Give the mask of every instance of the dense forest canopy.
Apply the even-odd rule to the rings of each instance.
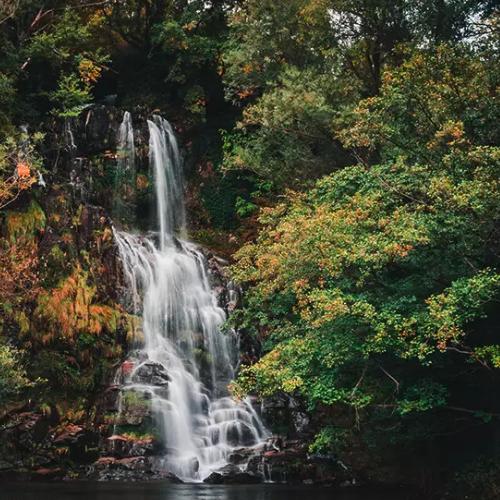
[[[233,277],[245,287],[245,304],[229,321],[262,345],[262,358],[247,360],[232,387],[236,398],[251,392],[263,398],[287,393],[316,418],[310,452],[339,455],[350,468],[370,461],[372,470],[383,471],[385,461],[401,461],[412,468],[412,454],[424,457],[426,482],[443,481],[464,495],[473,490],[477,498],[499,498],[500,365],[500,5],[494,0],[6,0],[0,4],[0,327],[0,414],[33,397],[43,406],[63,406],[70,420],[80,414],[91,415],[92,398],[105,372],[119,360],[137,320],[122,310],[106,282],[114,239],[106,214],[97,216],[89,242],[81,243],[87,208],[74,195],[69,180],[56,166],[63,146],[52,138],[59,129],[95,102],[148,113],[158,108],[170,116],[187,148],[186,163],[193,237],[231,257]]]

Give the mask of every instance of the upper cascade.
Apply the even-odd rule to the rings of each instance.
[[[116,216],[120,222],[129,221],[131,224],[135,224],[135,218],[133,214],[136,201],[135,190],[137,183],[137,178],[135,156],[134,134],[131,114],[126,111],[118,131],[117,144],[117,158],[115,187],[116,197]]]
[[[149,401],[163,447],[163,453],[156,466],[161,470],[167,470],[188,481],[201,481],[213,471],[227,464],[228,457],[235,447],[258,445],[267,437],[267,432],[249,401],[234,402],[229,396],[227,385],[234,378],[238,362],[238,337],[234,331],[223,333],[220,326],[227,320],[224,310],[218,305],[210,287],[205,255],[183,238],[185,219],[181,157],[173,129],[167,121],[156,115],[148,123],[150,135],[149,159],[155,190],[155,204],[158,229],[157,238],[115,230],[115,237],[128,286],[124,298],[124,304],[142,319],[142,328],[135,336],[136,350],[130,355],[129,363],[132,367],[124,376],[122,395],[138,393]]]
[[[185,215],[183,189],[181,156],[175,134],[169,122],[161,117],[155,115],[148,122],[150,136],[149,145],[150,170],[152,171],[156,198],[156,210],[159,234],[160,248],[164,249],[172,244],[171,239],[175,229],[179,230],[183,233],[185,229]]]

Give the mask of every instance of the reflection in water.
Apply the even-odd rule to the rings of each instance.
[[[180,485],[133,483],[106,483],[78,482],[79,483],[49,484],[20,483],[1,485],[1,500],[410,500],[412,496],[401,491],[397,492],[385,493],[364,492],[360,490],[337,490],[324,488],[277,485],[255,485],[219,486],[197,485]]]

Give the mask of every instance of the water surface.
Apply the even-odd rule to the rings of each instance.
[[[77,482],[73,483],[55,483],[50,484],[38,483],[16,483],[0,485],[0,500],[7,500],[310,500],[411,500],[412,496],[402,491],[385,492],[356,489],[337,490],[328,488],[308,487],[280,485],[251,485],[221,486],[197,485],[182,485],[131,483],[108,483]]]

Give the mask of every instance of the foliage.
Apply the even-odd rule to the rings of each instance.
[[[340,404],[353,407],[367,425],[385,411],[385,421],[400,427],[410,414],[418,422],[418,413],[462,412],[472,419],[491,419],[496,410],[488,396],[471,400],[454,374],[461,369],[468,384],[483,384],[474,364],[487,373],[497,367],[499,347],[495,333],[500,295],[498,218],[499,210],[500,151],[496,124],[489,120],[497,106],[496,79],[491,63],[465,51],[443,47],[414,55],[398,68],[385,74],[380,95],[363,101],[344,113],[338,136],[354,153],[361,163],[320,179],[308,192],[288,191],[284,203],[262,210],[260,218],[263,227],[256,242],[247,244],[239,251],[233,271],[235,279],[248,285],[245,308],[232,319],[264,340],[267,353],[256,364],[244,367],[233,389],[238,396],[252,390],[265,397],[281,391],[290,392],[307,400],[311,409]],[[445,423],[436,416],[424,435],[431,436]],[[323,434],[313,449],[329,447]],[[470,409],[468,404],[484,406]]]
[[[28,378],[25,369],[21,366],[20,353],[15,349],[2,343],[0,346],[0,403],[4,405],[20,395],[25,390],[33,385]]]
[[[34,150],[35,145],[44,137],[39,134],[35,135],[31,144],[26,133],[23,132],[15,137],[8,136],[0,145],[0,210],[5,208],[11,203],[24,191],[30,188],[37,180],[36,174],[40,175],[42,170],[39,157]]]
[[[350,160],[338,142],[332,140],[339,112],[362,96],[377,95],[381,89],[384,70],[400,66],[414,52],[416,43],[422,46],[451,40],[458,41],[478,34],[473,19],[478,23],[487,15],[487,2],[473,2],[466,0],[455,2],[411,2],[404,0],[296,0],[287,2],[249,1],[235,7],[230,19],[232,30],[224,55],[226,92],[243,110],[243,118],[238,125],[225,164],[231,168],[247,168],[266,178],[271,178],[283,186],[299,187],[309,180],[349,164]],[[414,89],[434,87],[430,74],[423,74],[420,81],[413,80]],[[349,127],[343,126],[343,133],[348,133]]]
[[[282,69],[281,82],[244,110],[242,120],[237,125],[233,139],[227,146],[226,164],[229,168],[250,169],[261,177],[272,179],[281,186],[292,186],[315,178],[343,166],[350,161],[341,149],[340,144],[332,139],[334,118],[341,99],[341,91],[328,73],[319,74],[309,70],[300,71],[292,66],[287,66]]]
[[[78,340],[82,342],[87,342],[82,336],[99,337],[105,329],[109,331],[115,331],[122,316],[121,310],[94,303],[97,296],[97,287],[93,284],[89,284],[89,273],[85,271],[77,264],[72,275],[63,281],[54,289],[40,294],[38,298],[38,305],[34,314],[39,317],[43,324],[48,324],[52,326],[51,330],[45,331],[41,338],[41,342],[45,344],[52,340],[60,338],[64,339],[70,343],[74,343]]]
[[[185,144],[191,216],[197,238],[232,258],[233,249],[244,239],[245,245],[235,254],[234,277],[246,286],[245,307],[235,312],[230,321],[261,342],[264,356],[253,365],[244,366],[233,387],[236,397],[255,390],[261,397],[287,392],[305,403],[312,416],[312,453],[341,455],[347,465],[378,461],[386,453],[389,461],[425,452],[434,471],[458,469],[463,492],[475,490],[485,497],[497,488],[494,429],[500,414],[498,394],[500,262],[499,18],[495,1],[378,0],[128,0],[109,2],[74,0],[9,0],[0,4],[0,403],[28,395],[35,401],[56,402],[70,420],[81,421],[93,414],[89,402],[112,364],[120,358],[127,334],[137,328],[137,320],[119,308],[110,279],[114,273],[111,229],[104,216],[89,217],[90,206],[77,199],[74,174],[61,167],[73,153],[60,144],[60,119],[77,118],[83,109],[102,102],[135,109],[141,119],[158,110],[172,118]],[[108,203],[116,170],[114,151],[81,162],[92,180],[91,203]],[[145,143],[138,152],[136,205],[127,206],[141,222],[148,220],[151,186],[143,160],[148,151]],[[47,187],[42,192],[41,173],[47,173]],[[494,458],[474,465],[480,454]]]
[[[90,393],[98,387],[112,362],[121,356],[122,341],[127,331],[134,328],[134,319],[127,315],[103,293],[101,278],[103,270],[100,259],[109,238],[110,230],[97,231],[90,247],[91,253],[78,253],[74,247],[77,239],[67,229],[79,227],[82,210],[71,218],[70,205],[60,197],[48,207],[53,210],[47,218],[39,203],[32,200],[26,209],[6,212],[3,220],[0,261],[1,283],[0,292],[3,338],[9,338],[11,343],[23,346],[23,352],[15,357],[27,367],[21,372],[28,382],[25,388],[31,392],[36,385],[35,401],[42,397],[54,403],[62,393],[70,401],[82,393]],[[43,247],[45,229],[52,235],[66,219],[66,232],[47,254]],[[40,380],[50,380],[50,385],[39,385]],[[73,255],[74,261],[68,263],[67,254]]]
[[[6,236],[0,247],[0,274],[1,278],[0,297],[0,303],[3,310],[3,317],[0,323],[1,327],[6,320],[13,319],[17,321],[22,332],[28,332],[29,324],[25,313],[20,306],[24,302],[33,300],[36,296],[40,282],[37,236],[44,230],[45,222],[45,214],[36,202],[32,201],[29,208],[26,212],[7,212],[6,217]]]

